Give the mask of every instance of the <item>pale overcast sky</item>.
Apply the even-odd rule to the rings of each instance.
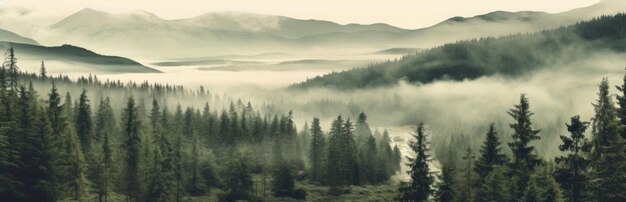
[[[208,12],[219,11],[236,11],[288,16],[303,19],[317,19],[334,21],[340,23],[376,23],[381,22],[405,28],[417,28],[431,25],[453,16],[472,16],[497,10],[514,11],[529,10],[534,11],[559,12],[591,5],[600,1],[598,0],[382,0],[252,0],[0,0],[0,8],[13,8],[18,7],[39,10],[46,10],[59,15],[67,15],[86,7],[114,13],[142,10],[154,13],[166,19],[172,19],[192,17]]]

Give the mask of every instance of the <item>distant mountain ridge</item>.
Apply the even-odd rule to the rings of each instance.
[[[423,84],[441,80],[452,81],[459,81],[479,78],[484,76],[499,75],[510,77],[517,77],[533,73],[538,70],[557,66],[561,67],[590,58],[596,53],[626,53],[626,13],[610,16],[604,16],[592,20],[561,28],[528,34],[520,34],[497,38],[486,38],[463,41],[452,43],[426,50],[416,55],[406,56],[397,61],[391,61],[356,69],[333,73],[309,79],[301,83],[294,85],[290,88],[301,89],[323,87],[342,89],[355,89],[381,87],[394,85],[402,80],[414,84]]]
[[[40,44],[36,41],[32,39],[24,37],[12,32],[6,30],[0,29],[0,41],[5,41],[9,42],[22,43],[27,44],[38,45]]]
[[[28,68],[34,70],[39,67],[33,64],[38,64],[42,61],[49,63],[57,63],[61,65],[49,65],[48,70],[52,72],[59,72],[58,69],[69,70],[72,72],[88,72],[111,73],[156,73],[160,71],[147,67],[133,60],[121,57],[101,55],[92,51],[79,47],[70,45],[66,45],[54,47],[48,47],[37,45],[17,43],[0,41],[0,50],[6,50],[10,48],[14,48],[18,59],[18,63],[24,68]],[[24,63],[28,64],[28,67],[25,66]]]

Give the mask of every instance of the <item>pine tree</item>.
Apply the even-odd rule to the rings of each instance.
[[[396,144],[393,149],[393,169],[394,173],[397,172],[401,171],[401,165],[402,157],[401,152],[397,144]]]
[[[45,66],[44,61],[41,61],[40,73],[40,77],[45,80],[46,79],[48,78],[47,75],[46,67]]]
[[[325,138],[322,131],[319,118],[314,118],[312,124],[310,131],[311,135],[311,146],[310,157],[312,172],[312,179],[316,181],[320,181],[321,179],[323,157],[326,143]]]
[[[620,124],[621,126],[619,129],[620,134],[623,139],[626,139],[626,87],[626,73],[623,78],[623,82],[622,86],[616,86],[619,92],[620,90],[621,95],[619,94],[617,95],[617,99],[619,108],[617,110],[616,114],[619,119]]]
[[[63,186],[72,199],[76,200],[81,201],[85,199],[87,193],[87,189],[86,168],[85,161],[77,135],[72,127],[66,127],[65,136],[66,139],[64,145],[63,152],[65,155],[65,160],[60,170],[64,175],[64,179],[65,185]]]
[[[624,139],[619,136],[618,129],[618,122],[616,114],[616,110],[613,102],[609,95],[608,88],[608,81],[605,77],[600,84],[597,103],[594,105],[595,111],[595,115],[592,121],[592,126],[593,132],[591,156],[592,168],[592,184],[595,199],[601,201],[626,201],[626,194],[622,191],[626,189],[626,159],[626,155]]]
[[[73,120],[75,115],[73,105],[72,98],[69,92],[66,92],[65,100],[63,106],[65,118],[66,116],[69,121]]]
[[[123,175],[124,183],[124,189],[130,202],[139,200],[141,183],[139,178],[140,144],[141,143],[140,136],[141,121],[138,116],[138,111],[133,97],[128,99],[126,108],[123,111],[123,137],[124,159],[124,171]]]
[[[494,166],[505,165],[508,161],[506,155],[502,153],[501,143],[499,140],[497,132],[495,130],[495,124],[491,123],[484,142],[480,150],[480,155],[475,165],[474,171],[479,175],[480,179],[484,179],[492,170]]]
[[[436,201],[443,202],[452,202],[456,200],[457,194],[455,187],[456,183],[454,178],[455,174],[455,170],[453,165],[447,164],[443,164],[441,169],[441,173],[439,176],[438,174],[439,182],[437,185],[437,190],[435,193],[435,197]]]
[[[208,191],[208,187],[207,187],[203,177],[201,175],[200,170],[201,172],[200,163],[200,147],[198,139],[199,139],[196,135],[193,140],[191,151],[191,157],[189,165],[189,174],[191,175],[189,180],[187,189],[188,193],[194,196],[200,196],[206,194]]]
[[[559,146],[559,150],[568,153],[564,156],[556,157],[555,161],[558,167],[555,173],[556,180],[559,182],[564,191],[565,198],[570,202],[589,201],[591,194],[588,186],[590,178],[587,172],[591,163],[588,159],[588,155],[591,149],[591,145],[585,136],[585,131],[590,123],[581,121],[579,116],[573,116],[570,123],[566,125],[571,136],[560,136],[563,143]]]
[[[115,119],[113,110],[111,106],[110,97],[105,98],[100,100],[99,106],[96,114],[95,135],[94,137],[96,141],[100,141],[102,137],[112,135],[116,129]]]
[[[416,154],[415,158],[407,157],[409,162],[407,165],[411,168],[408,172],[410,176],[410,181],[407,186],[401,188],[400,191],[402,192],[401,201],[427,201],[433,191],[431,187],[434,180],[430,173],[428,162],[429,162],[427,139],[423,123],[419,123],[417,126],[416,133],[412,136],[416,139],[408,144]]]
[[[84,89],[83,90],[79,98],[79,103],[77,107],[78,112],[75,119],[75,123],[76,131],[80,141],[82,147],[82,151],[89,155],[91,146],[93,132],[93,128],[91,114],[91,108],[86,94],[88,90]]]
[[[462,197],[462,201],[472,201],[474,197],[472,188],[475,182],[473,182],[474,174],[473,175],[474,166],[473,168],[475,156],[471,148],[467,148],[466,153],[466,154],[463,158],[466,162],[466,166],[464,170],[465,171],[464,176],[465,179],[463,193]]]
[[[99,151],[95,157],[95,173],[92,182],[96,195],[97,194],[99,202],[107,202],[108,200],[109,193],[113,186],[113,179],[114,175],[113,166],[113,160],[112,149],[110,143],[109,133],[103,133],[102,139],[102,143],[101,147]]]
[[[530,178],[529,174],[534,171],[535,167],[539,165],[542,161],[537,157],[534,146],[530,146],[531,141],[541,139],[537,134],[541,131],[532,128],[531,116],[534,114],[529,109],[530,107],[528,99],[523,93],[520,97],[520,103],[508,111],[508,114],[516,121],[510,125],[514,132],[512,135],[512,141],[508,144],[512,151],[513,155],[513,159],[510,165],[511,171],[514,177],[514,185],[518,189],[512,189],[514,198],[522,198],[524,189],[525,189]]]
[[[21,137],[19,142],[13,142],[13,146],[19,148],[20,161],[19,170],[20,172],[16,175],[21,182],[22,192],[24,197],[23,201],[53,201],[53,191],[49,181],[51,179],[49,171],[50,168],[49,155],[46,145],[46,139],[50,134],[49,124],[45,116],[41,116],[36,100],[36,92],[31,88],[27,91],[24,86],[20,86],[19,91],[20,97],[18,103],[18,131]]]
[[[17,92],[18,88],[18,79],[19,69],[17,65],[17,58],[15,57],[15,53],[13,48],[11,46],[5,54],[5,60],[3,64],[3,66],[6,70],[9,76],[8,81],[8,86],[13,92]]]
[[[363,112],[361,112],[358,117],[355,129],[356,139],[357,145],[366,144],[369,137],[369,136],[373,136],[370,128],[367,122],[367,115]]]

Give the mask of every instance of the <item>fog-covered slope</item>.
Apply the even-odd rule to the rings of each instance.
[[[34,73],[38,70],[40,62],[44,61],[48,64],[47,68],[50,73],[67,72],[89,72],[112,73],[142,73],[159,72],[159,71],[145,66],[133,60],[121,57],[100,55],[89,50],[79,47],[69,45],[65,45],[56,47],[48,47],[36,45],[7,42],[0,41],[0,50],[6,50],[12,47],[19,56],[18,60],[20,68]]]
[[[12,32],[6,30],[0,29],[0,41],[5,41],[9,42],[22,43],[26,44],[39,45],[39,43],[32,39],[24,37]]]
[[[587,59],[596,55],[615,52],[620,53],[626,52],[626,14],[619,14],[614,16],[604,17],[562,28],[530,34],[517,35],[498,38],[489,38],[465,41],[445,45],[428,50],[413,56],[407,56],[398,61],[382,63],[365,68],[335,73],[311,79],[292,87],[296,88],[329,87],[343,89],[365,88],[394,85],[403,80],[412,83],[428,83],[438,80],[459,80],[472,79],[495,74],[514,77],[528,74],[544,68],[560,67]]]

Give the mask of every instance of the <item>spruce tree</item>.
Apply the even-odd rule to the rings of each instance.
[[[322,166],[323,159],[326,142],[320,124],[319,118],[314,118],[312,122],[312,126],[310,130],[311,138],[311,146],[310,157],[312,172],[312,179],[316,181],[320,181],[322,174],[321,174],[323,169]]]
[[[46,78],[47,80],[47,71],[45,66],[44,61],[41,61],[40,73],[40,77],[45,80]]]
[[[74,120],[75,113],[72,100],[71,94],[68,92],[66,92],[65,100],[63,105],[64,115],[69,121]]]
[[[484,179],[492,170],[495,166],[505,165],[508,161],[506,155],[502,153],[501,143],[499,140],[497,132],[495,130],[495,124],[491,123],[487,132],[485,140],[480,150],[480,155],[475,165],[474,171],[479,175],[480,179]]]
[[[76,200],[81,201],[85,199],[87,195],[87,189],[86,168],[85,161],[78,138],[75,131],[72,127],[66,127],[65,136],[66,139],[64,145],[63,152],[65,156],[64,158],[65,160],[60,170],[63,174],[64,187],[66,191],[72,199]]]
[[[454,177],[456,173],[453,165],[443,163],[442,166],[440,175],[438,175],[439,180],[435,194],[436,201],[443,202],[453,202],[457,199],[457,194],[455,184],[456,183]]]
[[[591,141],[592,147],[590,159],[592,164],[592,182],[594,198],[600,201],[626,201],[626,195],[623,190],[626,190],[626,160],[626,155],[624,139],[619,136],[618,129],[618,123],[615,106],[609,94],[608,80],[605,77],[600,84],[597,103],[594,104],[595,115],[592,121],[593,136]]]
[[[475,181],[473,181],[474,176],[473,172],[474,170],[474,166],[473,168],[475,156],[472,149],[471,148],[467,148],[466,153],[463,159],[466,163],[466,166],[464,170],[464,176],[465,182],[463,182],[463,187],[464,187],[462,196],[461,200],[464,201],[472,201],[474,197],[472,188],[473,188]]]
[[[573,116],[571,120],[570,124],[566,124],[570,136],[559,136],[563,143],[559,146],[559,150],[566,153],[566,155],[558,157],[554,160],[557,164],[557,168],[555,172],[555,177],[564,191],[564,195],[567,201],[576,202],[589,201],[591,194],[588,186],[590,179],[588,173],[590,163],[588,156],[592,146],[585,136],[585,131],[590,123],[588,122],[581,121],[579,116]]]
[[[523,190],[525,189],[530,178],[530,173],[533,173],[535,167],[539,165],[541,161],[535,152],[534,146],[528,145],[533,141],[541,138],[537,135],[540,131],[532,128],[531,116],[534,114],[530,110],[530,105],[527,96],[523,94],[520,97],[520,102],[507,112],[515,120],[510,126],[514,132],[512,135],[512,142],[508,143],[508,144],[512,151],[513,155],[513,159],[509,166],[510,166],[513,177],[513,182],[516,189],[512,189],[514,198],[523,198]]]
[[[91,114],[91,108],[86,94],[88,90],[84,89],[83,90],[79,98],[79,103],[77,107],[78,112],[76,116],[75,121],[76,132],[79,138],[81,145],[82,150],[87,154],[91,153],[90,152],[91,145],[93,133],[93,128]]]
[[[133,97],[129,97],[127,104],[123,111],[123,144],[122,148],[124,149],[124,168],[123,177],[124,185],[123,189],[125,193],[130,201],[135,201],[139,200],[141,183],[139,178],[140,146],[141,142],[140,137],[141,122],[138,116],[138,111]]]
[[[407,164],[411,170],[407,172],[410,176],[410,182],[406,186],[401,188],[401,201],[427,201],[433,191],[431,187],[434,180],[430,173],[428,162],[429,162],[428,147],[426,131],[424,131],[424,124],[420,122],[417,126],[416,133],[412,136],[416,139],[408,144],[416,154],[415,158],[407,157],[409,163]]]
[[[20,180],[21,184],[24,201],[54,201],[53,190],[48,181],[52,179],[49,172],[50,166],[50,154],[47,145],[47,139],[51,132],[46,116],[41,113],[36,101],[36,92],[31,88],[28,92],[24,86],[19,87],[20,97],[18,103],[18,131],[21,137],[19,142],[13,142],[12,146],[19,148],[20,161],[19,172],[16,176]]]
[[[116,131],[116,127],[114,114],[113,110],[111,106],[111,102],[109,97],[100,100],[98,109],[96,114],[95,131],[95,135],[94,137],[96,141],[100,141],[104,136],[111,136]]]

